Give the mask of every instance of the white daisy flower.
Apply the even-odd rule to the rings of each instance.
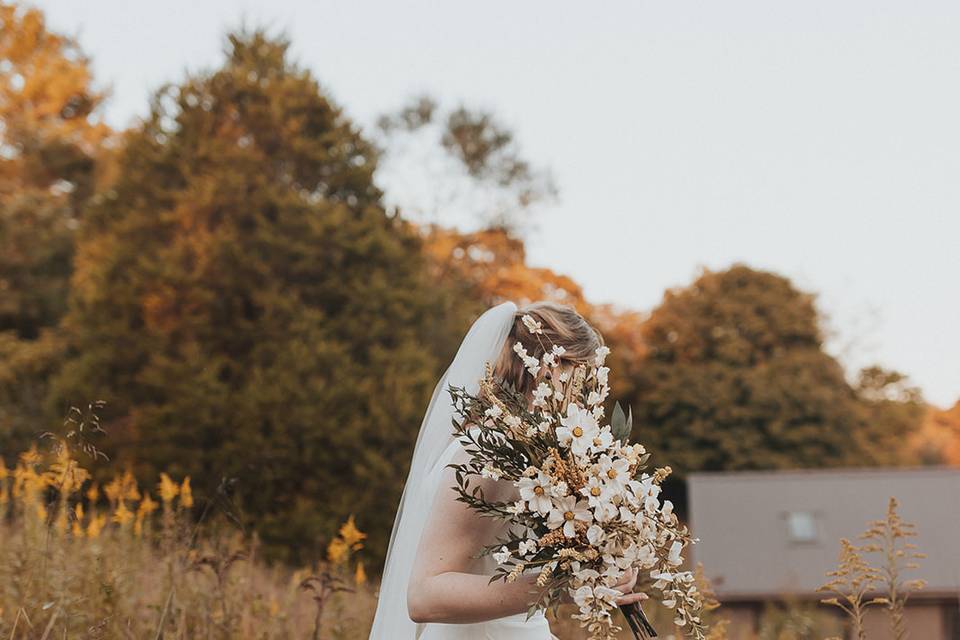
[[[598,461],[600,469],[600,474],[603,479],[605,484],[618,493],[624,491],[628,483],[631,479],[629,475],[629,468],[630,464],[627,459],[618,457],[612,458],[606,454],[601,454]]]
[[[554,506],[548,516],[547,524],[552,529],[562,528],[565,536],[569,538],[575,537],[576,533],[574,522],[579,521],[589,523],[593,520],[588,504],[585,500],[577,500],[575,496],[568,496],[554,500]]]
[[[589,503],[592,508],[602,508],[603,503],[609,503],[611,495],[609,488],[596,476],[591,476],[584,487],[580,489],[580,493],[586,497]]]
[[[592,415],[576,404],[571,403],[568,407],[567,416],[561,419],[562,426],[556,430],[558,441],[562,446],[567,446],[577,455],[581,456],[585,455],[594,438],[599,435],[599,429],[596,421]]]
[[[520,494],[521,499],[527,503],[532,511],[535,511],[543,515],[549,514],[552,507],[551,494],[552,482],[549,476],[541,472],[534,478],[521,478],[517,484]]]
[[[590,444],[589,449],[593,453],[600,453],[608,450],[613,443],[613,438],[610,426],[603,426],[600,430],[598,435],[594,437]]]

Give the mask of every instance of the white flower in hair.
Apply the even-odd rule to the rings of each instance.
[[[532,334],[543,334],[542,324],[530,315],[526,314],[522,316],[522,321],[528,330]]]
[[[525,366],[532,376],[536,376],[540,368],[540,361],[535,357],[529,355],[521,342],[518,341],[514,344],[513,349],[518,355],[524,363]]]

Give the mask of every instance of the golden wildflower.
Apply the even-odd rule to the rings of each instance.
[[[356,566],[355,573],[355,584],[360,585],[367,583],[367,576],[362,562],[358,562]]]
[[[341,564],[349,554],[349,547],[341,537],[334,537],[328,545],[327,550],[328,561],[336,565]]]
[[[165,473],[160,473],[160,481],[158,485],[158,492],[164,504],[168,505],[175,499],[179,492],[179,486]]]
[[[141,496],[137,482],[131,471],[128,468],[124,473],[121,479],[121,487],[122,497],[127,500],[134,501],[140,500]]]
[[[122,498],[122,483],[120,477],[115,477],[103,487],[104,494],[111,503],[116,503]]]
[[[138,507],[138,514],[142,514],[146,516],[154,512],[158,508],[159,504],[151,498],[150,494],[148,492],[143,494],[143,498]]]
[[[339,528],[339,536],[343,539],[344,543],[350,547],[354,551],[359,550],[363,546],[362,542],[368,535],[359,530],[356,526],[353,513],[351,514],[346,522]]]
[[[180,487],[180,507],[187,509],[192,508],[193,504],[194,504],[190,482],[190,477],[186,475]]]
[[[92,483],[85,493],[85,495],[90,504],[96,503],[99,498],[100,493],[99,490],[99,485],[96,483]]]
[[[117,523],[122,527],[129,523],[133,519],[134,515],[127,507],[125,502],[121,499],[111,518],[113,522]]]
[[[91,518],[86,531],[87,538],[97,538],[106,525],[106,517],[101,514],[97,514],[95,517]]]

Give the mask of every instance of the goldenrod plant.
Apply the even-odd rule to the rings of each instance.
[[[898,501],[892,496],[889,501],[886,518],[869,522],[869,528],[859,537],[866,542],[858,546],[846,538],[842,539],[839,566],[827,574],[831,579],[818,590],[837,594],[821,602],[840,607],[850,618],[853,636],[857,640],[866,640],[863,618],[868,607],[879,605],[887,607],[890,617],[892,636],[895,640],[903,640],[908,636],[903,612],[909,594],[924,587],[924,580],[906,580],[903,576],[904,571],[919,568],[915,560],[925,557],[910,540],[917,535],[916,526],[904,521],[898,513]],[[880,555],[880,566],[874,566],[868,560],[871,555]]]

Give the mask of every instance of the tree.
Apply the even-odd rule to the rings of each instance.
[[[382,156],[378,177],[386,187],[388,202],[422,224],[464,229],[503,229],[515,236],[529,225],[538,206],[552,202],[556,198],[557,190],[549,171],[536,168],[524,158],[514,134],[490,111],[462,107],[443,111],[432,98],[425,96],[415,99],[394,113],[385,114],[379,118],[377,129]]]
[[[911,447],[911,442],[915,442],[929,410],[920,389],[912,384],[907,375],[875,365],[861,369],[854,387],[859,398],[869,428],[860,432],[861,446],[867,452],[869,459],[875,464],[891,465],[904,464],[917,464],[924,461],[923,453]]]
[[[94,88],[87,58],[74,40],[47,30],[42,12],[0,2],[0,446],[0,451],[18,451],[31,434],[48,428],[47,421],[56,418],[41,410],[48,379],[60,364],[63,342],[57,327],[66,308],[76,232],[82,222],[81,209],[93,190],[100,147],[110,133],[97,114],[105,96]]]
[[[945,410],[932,405],[927,405],[923,413],[921,427],[911,439],[910,444],[910,449],[922,464],[946,464],[954,466],[960,466],[960,400],[950,408]]]
[[[720,470],[861,465],[891,462],[896,446],[885,450],[870,443],[889,442],[905,435],[903,421],[872,422],[863,399],[846,380],[841,365],[823,350],[821,332],[813,296],[797,291],[786,278],[738,264],[722,272],[704,271],[690,286],[667,291],[662,302],[642,327],[649,354],[621,391],[634,410],[635,437],[650,445],[655,454],[681,471]]]
[[[419,422],[446,353],[436,353],[429,345],[448,342],[444,308],[455,307],[426,278],[419,239],[404,220],[384,214],[372,177],[377,153],[321,91],[313,77],[288,59],[288,41],[257,31],[230,35],[223,67],[162,88],[154,97],[149,117],[125,138],[117,179],[89,211],[78,253],[71,304],[66,323],[70,339],[69,360],[57,378],[54,402],[61,406],[103,396],[110,410],[108,453],[131,461],[145,478],[163,469],[216,484],[221,476],[237,477],[241,501],[274,554],[302,562],[318,555],[340,521],[355,512],[370,533],[370,551],[376,556],[384,551]]]

